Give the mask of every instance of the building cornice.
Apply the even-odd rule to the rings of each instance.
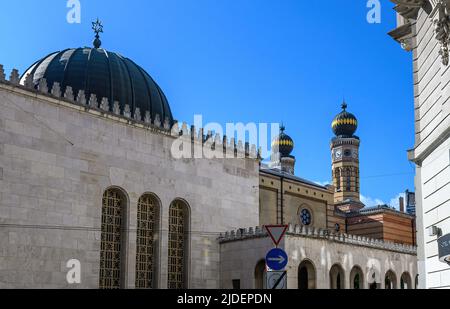
[[[30,75],[25,78],[25,85],[20,84],[20,79],[19,72],[13,68],[8,81],[6,77],[3,66],[0,64],[0,90],[35,99],[62,107],[68,108],[82,112],[111,121],[114,121],[132,127],[145,130],[174,139],[182,138],[187,142],[191,142],[195,145],[209,149],[217,153],[217,158],[221,158],[222,151],[225,158],[233,158],[250,159],[259,161],[259,154],[255,145],[250,145],[241,141],[237,141],[233,138],[229,140],[225,137],[219,135],[213,136],[211,132],[205,133],[203,127],[198,130],[193,126],[188,127],[187,123],[183,123],[181,127],[177,121],[171,126],[168,118],[162,121],[158,114],[153,120],[147,112],[145,116],[141,114],[138,108],[132,113],[130,106],[127,103],[122,111],[118,102],[114,102],[113,107],[107,98],[98,98],[94,93],[87,98],[84,91],[80,90],[78,94],[74,94],[71,86],[61,89],[59,83],[55,82],[50,90],[45,78],[40,79],[37,90]]]
[[[323,240],[333,243],[356,246],[388,251],[412,255],[417,255],[417,247],[413,246],[400,244],[359,236],[337,233],[333,233],[329,230],[296,225],[290,224],[285,237],[292,238],[305,238]],[[263,227],[255,227],[257,228],[239,229],[235,231],[227,232],[219,236],[218,241],[220,244],[224,244],[239,241],[263,238],[269,238],[268,234]]]
[[[415,216],[405,213],[396,210],[388,207],[389,206],[379,206],[377,207],[361,209],[360,211],[348,213],[347,216],[348,218],[352,218],[364,216],[380,214],[384,214],[388,213],[410,219],[414,219],[416,217]]]

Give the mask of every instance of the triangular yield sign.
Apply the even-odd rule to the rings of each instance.
[[[265,227],[274,244],[278,247],[279,244],[283,238],[288,228],[288,226],[286,225],[267,225]]]

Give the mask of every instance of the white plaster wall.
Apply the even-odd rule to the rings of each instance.
[[[404,272],[408,272],[411,277],[413,288],[417,272],[417,257],[414,255],[372,248],[365,246],[359,246],[341,243],[323,239],[288,235],[280,245],[289,255],[289,263],[286,269],[288,273],[288,289],[298,289],[298,267],[305,260],[309,260],[314,264],[316,271],[316,283],[318,289],[330,289],[329,272],[333,265],[338,264],[345,270],[345,289],[350,288],[350,273],[354,266],[358,266],[362,269],[364,277],[364,288],[367,289],[369,285],[367,276],[371,273],[372,268],[378,270],[377,277],[377,283],[381,283],[381,288],[384,288],[385,274],[391,269],[397,276],[397,285],[399,289],[401,276]],[[258,262],[265,259],[266,254],[274,247],[270,238],[251,238],[230,242],[226,242],[221,245],[221,255],[223,262],[221,266],[221,287],[227,289],[232,288],[232,280],[241,280],[241,287],[245,289],[255,289],[255,268]]]
[[[429,237],[428,228],[434,225],[442,228],[445,235],[450,232],[450,144],[449,140],[450,132],[450,66],[443,65],[439,55],[440,45],[435,38],[435,28],[433,24],[436,14],[429,15],[421,9],[416,23],[413,27],[416,47],[413,52],[416,129],[416,141],[414,157],[418,164],[416,180],[418,228],[420,287],[425,288],[450,288],[450,268],[446,265],[439,262],[437,256],[438,247],[437,246],[436,237]]]

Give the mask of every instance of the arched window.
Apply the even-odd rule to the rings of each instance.
[[[363,281],[364,276],[362,271],[360,267],[358,266],[354,266],[350,274],[350,285],[351,289],[364,289],[364,279]]]
[[[412,289],[412,280],[410,274],[407,272],[406,272],[402,274],[401,279],[401,289]]]
[[[265,285],[265,282],[266,264],[265,260],[262,260],[256,265],[255,270],[255,289],[260,290],[264,289]]]
[[[336,182],[336,190],[339,191],[341,190],[341,172],[339,168],[336,168],[335,174]]]
[[[344,289],[345,287],[344,276],[345,278],[344,271],[340,265],[336,264],[331,268],[330,273],[330,289]]]
[[[315,289],[316,287],[316,273],[314,265],[310,262],[310,261],[306,260],[299,265],[298,272],[298,289],[302,289],[304,290],[311,289]]]
[[[390,270],[390,271],[387,272],[385,278],[385,289],[397,289],[397,278],[394,272]]]
[[[136,242],[137,246],[136,251],[136,288],[147,289],[151,289],[156,287],[156,258],[157,254],[156,235],[158,231],[159,215],[159,202],[152,194],[146,194],[139,199],[137,213],[137,237]]]
[[[183,289],[187,288],[187,271],[188,246],[189,212],[187,204],[178,200],[171,204],[169,211],[169,234],[168,263],[168,289]]]
[[[351,168],[347,168],[346,171],[346,191],[351,191]]]
[[[104,192],[102,203],[101,241],[99,284],[100,289],[118,289],[122,287],[123,282],[122,263],[125,252],[123,244],[124,238],[123,230],[125,226],[126,198],[122,191],[118,189],[109,189]]]

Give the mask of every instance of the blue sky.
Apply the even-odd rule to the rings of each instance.
[[[69,24],[66,20],[67,10],[65,0],[19,0],[0,2],[0,37],[2,41],[0,61],[8,72],[14,67],[22,72],[35,61],[52,52],[70,47],[91,46],[93,38],[90,22],[99,16],[106,28],[102,38],[104,48],[118,52],[134,60],[149,72],[163,89],[169,100],[176,119],[192,123],[194,114],[203,114],[204,122],[261,123],[284,122],[288,133],[296,142],[294,154],[297,158],[297,175],[314,181],[325,182],[331,179],[331,159],[329,145],[332,134],[330,125],[333,118],[339,111],[344,95],[351,111],[358,117],[360,125],[357,135],[361,136],[361,189],[370,206],[380,202],[388,203],[406,189],[414,190],[414,168],[407,160],[406,151],[414,146],[414,121],[412,67],[411,55],[402,50],[386,33],[395,28],[395,14],[389,1],[382,0],[381,24],[369,24],[366,19],[367,9],[365,0],[351,1],[257,0],[132,0],[125,1],[80,0],[82,7],[81,24]]]

